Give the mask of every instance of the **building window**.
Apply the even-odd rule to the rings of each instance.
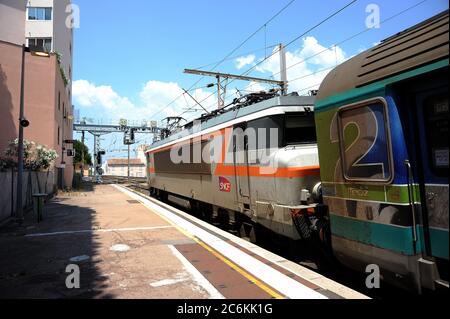
[[[28,38],[28,47],[30,47],[34,46],[40,48],[44,48],[47,52],[51,52],[52,50],[52,39],[50,38]]]
[[[60,145],[60,128],[58,125],[58,134],[57,135],[58,145]]]
[[[61,107],[60,109],[61,104],[60,106],[61,100],[61,94],[59,91],[58,96],[58,109],[60,112]]]
[[[28,7],[28,20],[39,20],[48,21],[52,20],[52,8],[34,7]]]

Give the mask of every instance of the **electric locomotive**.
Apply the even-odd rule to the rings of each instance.
[[[261,226],[283,236],[296,240],[301,238],[292,219],[292,210],[306,207],[320,197],[320,183],[314,114],[314,96],[280,96],[275,93],[256,93],[242,98],[233,107],[216,111],[199,119],[197,124],[189,123],[180,131],[152,145],[147,151],[148,167],[148,182],[151,194],[163,199],[169,199],[179,204],[190,208],[204,219],[217,221],[226,228],[231,226],[232,230],[255,241],[255,225]]]

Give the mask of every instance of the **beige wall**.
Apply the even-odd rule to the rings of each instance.
[[[53,5],[54,0],[28,0],[27,2],[27,6],[38,7],[52,7]],[[58,1],[62,1],[60,0],[55,0]]]
[[[25,35],[26,5],[26,0],[0,0],[0,40],[2,40],[20,45],[25,44]]]
[[[141,160],[142,163],[147,163],[147,159],[145,153],[145,152],[148,147],[147,145],[139,145],[137,149],[137,158]]]
[[[25,32],[26,39],[27,38],[53,38],[53,22],[51,21],[36,21],[30,20],[32,21],[26,21]]]
[[[110,166],[106,165],[105,170],[105,174],[103,175],[112,176],[127,176],[128,174],[128,166],[126,165],[118,165]],[[133,177],[144,177],[146,176],[145,171],[145,166],[130,166],[130,176]]]
[[[63,119],[63,111],[65,107],[68,116],[72,115],[72,107],[58,67],[55,55],[48,58],[37,57],[27,53],[25,61],[25,77],[24,100],[25,116],[30,122],[30,126],[24,130],[25,138],[47,146],[57,151],[59,156],[56,163],[56,167],[60,167],[63,156],[66,163],[65,176],[65,185],[71,187],[73,172],[72,158],[67,158],[62,152],[62,140],[67,139],[72,139],[72,121]],[[17,138],[18,134],[18,124],[20,101],[20,91],[21,47],[0,41],[0,153],[4,150],[10,140]],[[58,92],[61,93],[60,109],[58,109]],[[60,127],[60,137],[58,141],[58,127]]]

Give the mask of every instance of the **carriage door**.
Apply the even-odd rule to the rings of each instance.
[[[449,132],[448,86],[416,93],[415,120],[415,139],[417,147],[416,151],[418,180],[422,211],[423,221],[423,236],[426,254],[447,261],[449,257],[449,192],[448,186],[449,150],[448,142]]]
[[[248,159],[248,137],[244,134],[247,127],[246,124],[240,124],[234,127],[234,154],[235,170],[236,178],[238,189],[238,202],[243,204],[245,209],[250,209],[250,181]]]

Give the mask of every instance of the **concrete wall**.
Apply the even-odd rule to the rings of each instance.
[[[30,122],[30,126],[24,130],[25,138],[47,146],[56,150],[59,156],[56,162],[56,167],[63,167],[62,160],[66,161],[65,176],[65,185],[70,187],[72,183],[73,169],[72,158],[67,158],[63,152],[63,140],[73,138],[72,126],[73,124],[69,117],[73,112],[68,93],[61,76],[59,67],[55,55],[48,58],[36,57],[26,53],[25,66],[25,79],[24,100],[25,116]],[[4,150],[10,140],[17,138],[18,134],[18,123],[20,103],[20,87],[21,47],[0,41],[0,154]],[[65,147],[72,148],[71,144]]]
[[[146,157],[145,152],[148,147],[147,145],[139,145],[137,149],[137,158],[141,160],[142,163],[146,163],[147,162],[147,158]]]
[[[0,0],[0,40],[6,41],[20,45],[25,44],[25,35],[26,5],[26,0]]]
[[[56,187],[56,182],[54,172],[50,171],[51,172],[24,172],[23,181],[23,207],[26,209],[32,207],[32,195],[38,193],[45,193],[51,195],[55,193]],[[16,207],[17,173],[12,174],[11,172],[0,172],[0,186],[2,190],[0,193],[0,223],[11,216],[12,213],[15,213]]]
[[[73,30],[66,26],[66,20],[69,14],[65,12],[67,7],[72,2],[69,0],[55,0],[54,3],[54,9],[53,9],[55,13],[53,21],[53,31],[54,37],[53,50],[61,54],[62,58],[61,58],[65,73],[68,78],[72,81],[73,65]]]
[[[118,165],[110,166],[106,165],[105,172],[104,176],[105,175],[110,176],[127,176],[128,174],[128,170],[127,165]],[[146,175],[145,170],[145,166],[138,166],[140,167],[134,166],[130,166],[130,176],[133,177],[145,177]]]

